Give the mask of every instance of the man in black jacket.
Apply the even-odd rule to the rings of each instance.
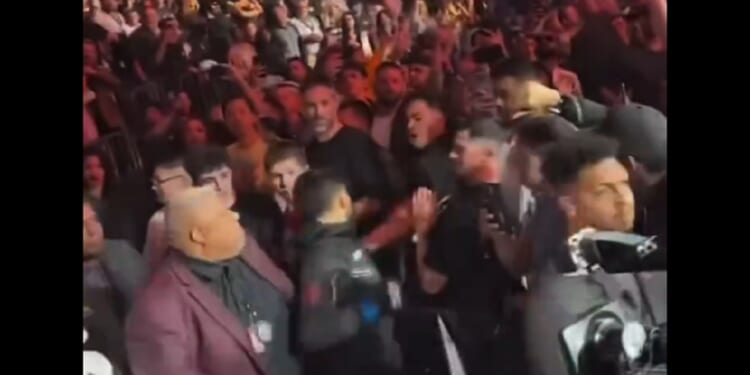
[[[352,221],[352,202],[344,184],[326,172],[310,171],[299,177],[294,190],[295,208],[304,216],[305,224],[298,240],[302,254],[300,340],[304,354],[303,360],[306,374],[386,374],[395,373],[399,362],[397,348],[392,336],[392,321],[388,313],[388,298],[385,285],[375,265],[356,237]]]

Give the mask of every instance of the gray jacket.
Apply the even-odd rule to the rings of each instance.
[[[590,275],[568,276],[555,273],[551,271],[540,275],[537,281],[531,288],[528,300],[525,327],[525,332],[531,375],[568,375],[567,367],[559,337],[561,330],[583,317],[593,308],[618,300],[626,309],[626,313],[637,318],[643,323],[650,323],[646,310],[633,276],[629,274],[607,274],[599,270]],[[648,298],[656,311],[658,324],[666,321],[666,301],[665,294],[651,293]],[[651,279],[653,285],[666,293],[666,280],[665,273],[640,273],[643,277]]]
[[[100,259],[101,263],[113,286],[122,299],[122,304],[126,311],[129,311],[134,302],[137,290],[145,284],[148,273],[146,264],[140,253],[129,245],[129,243],[123,240],[105,240],[105,244],[104,251]]]

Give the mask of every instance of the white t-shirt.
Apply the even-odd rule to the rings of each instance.
[[[318,35],[322,37],[323,35],[320,23],[316,17],[312,15],[308,15],[306,19],[302,20],[295,17],[290,20],[291,25],[295,28],[301,38],[303,39],[311,35]],[[320,49],[320,43],[304,43],[304,53],[307,55],[316,55]]]

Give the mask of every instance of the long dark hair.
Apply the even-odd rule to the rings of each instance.
[[[111,190],[115,179],[113,167],[110,162],[105,153],[99,145],[94,145],[84,149],[84,152],[82,162],[82,167],[85,166],[85,161],[90,157],[97,157],[104,171],[104,178],[102,192],[102,198],[106,197]],[[84,193],[88,193],[89,187],[84,177],[83,183],[84,189]]]

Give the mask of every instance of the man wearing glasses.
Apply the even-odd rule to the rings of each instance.
[[[182,156],[175,152],[168,153],[161,161],[157,161],[152,176],[152,188],[156,194],[159,202],[163,204],[176,194],[184,190],[192,185],[192,179],[185,169]],[[149,221],[144,249],[144,256],[148,262],[150,272],[153,272],[166,254],[168,246],[165,232],[164,213],[162,208],[154,213]]]

